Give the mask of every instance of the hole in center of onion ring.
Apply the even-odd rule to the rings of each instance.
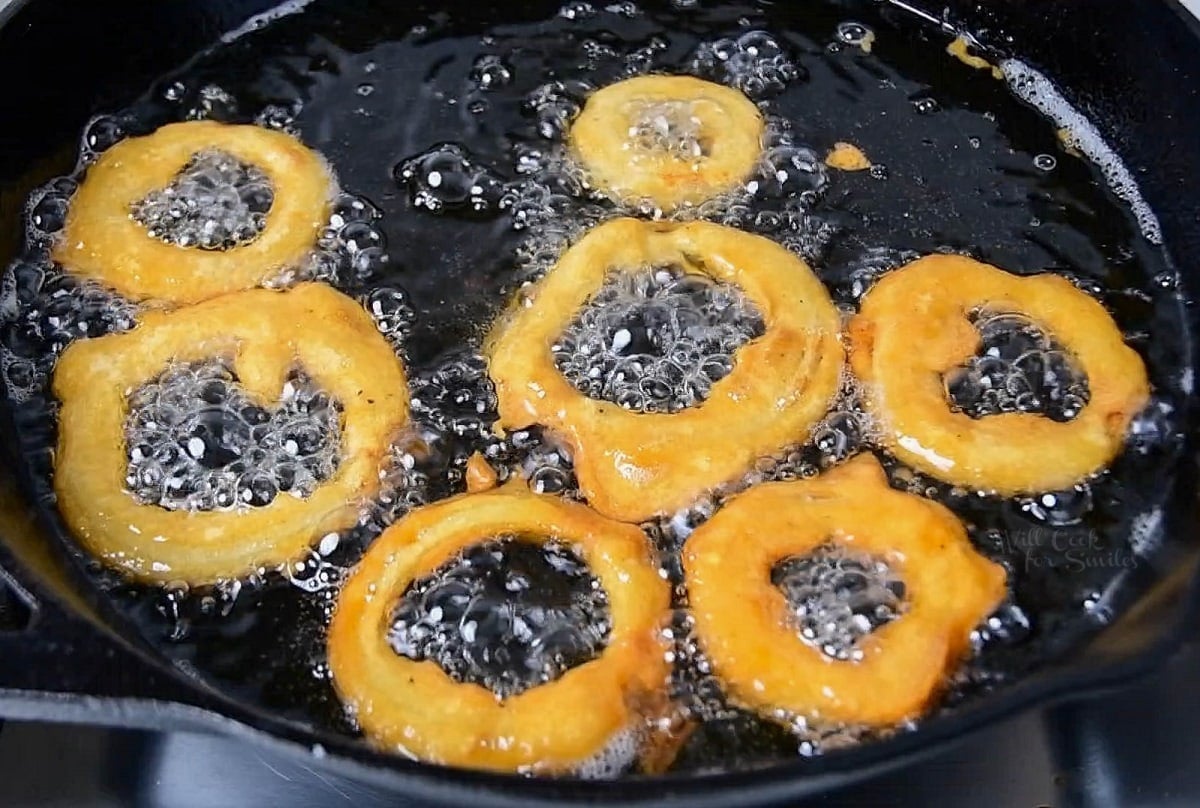
[[[243,162],[221,149],[206,149],[193,155],[168,186],[151,192],[131,205],[130,214],[152,237],[179,247],[192,247],[204,250],[225,250],[254,241],[265,228],[267,215],[274,203],[274,188],[268,176],[256,166]]]
[[[668,156],[681,162],[698,163],[710,154],[712,146],[711,138],[705,136],[703,121],[697,116],[694,104],[690,100],[638,101],[630,112],[629,142],[626,146],[635,152],[635,160],[638,153]]]
[[[863,653],[857,646],[860,639],[898,617],[904,612],[906,587],[903,581],[884,559],[828,542],[808,553],[781,559],[771,570],[771,583],[782,591],[792,612],[789,616],[802,640],[831,658],[842,660],[859,660]]]
[[[129,395],[130,412],[124,429],[128,458],[126,485],[137,501],[173,510],[203,511],[268,505],[281,492],[304,498],[337,470],[341,406],[300,370],[291,373],[281,392],[279,405],[270,410],[244,392],[227,361],[215,359],[203,362],[173,366]]]
[[[592,399],[610,401],[635,412],[676,412],[702,403],[710,394],[712,385],[733,371],[737,350],[764,333],[764,322],[758,308],[736,287],[672,265],[631,273],[614,271],[552,347],[557,369],[580,392]]]
[[[503,536],[471,546],[430,574],[411,582],[396,607],[388,639],[395,652],[414,660],[433,660],[455,681],[478,684],[504,699],[558,678],[570,669],[598,657],[606,645],[612,628],[607,594],[578,555],[564,545],[552,541],[540,544]]]
[[[1043,415],[1057,422],[1067,422],[1076,417],[1089,402],[1090,392],[1086,375],[1065,348],[1030,319],[1017,313],[981,310],[971,313],[971,320],[980,333],[980,344],[976,355],[962,367],[945,378],[947,397],[954,408],[976,419],[1001,413],[1018,412]]]

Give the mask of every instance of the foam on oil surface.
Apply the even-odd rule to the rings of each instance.
[[[805,74],[775,37],[765,31],[753,30],[734,38],[723,38],[700,44],[693,58],[691,68],[699,76],[728,84],[756,101],[783,91],[789,83]]]
[[[1012,91],[1056,123],[1065,133],[1065,144],[1076,149],[1098,166],[1112,191],[1131,207],[1143,234],[1153,244],[1162,244],[1161,227],[1157,217],[1143,198],[1135,178],[1115,151],[1109,146],[1096,126],[1074,107],[1045,75],[1020,60],[1006,58],[999,66]]]
[[[980,335],[980,346],[976,355],[962,368],[946,376],[947,395],[953,406],[975,419],[1007,412],[1041,414],[1057,422],[1070,421],[1078,415],[1090,400],[1088,380],[1071,355],[1027,317],[1013,313],[977,312],[973,318]]]
[[[784,593],[792,612],[791,616],[801,640],[835,660],[860,661],[864,655],[857,641],[898,617],[904,612],[905,584],[885,560],[835,544],[827,543],[807,553],[781,560],[772,569],[770,581]]]
[[[387,638],[396,653],[415,660],[433,660],[454,680],[481,685],[503,699],[555,680],[569,669],[595,658],[604,649],[611,628],[607,594],[582,560],[569,547],[555,542],[537,544],[510,537],[500,537],[468,548],[430,574],[413,582],[399,600]]]
[[[282,493],[304,498],[337,469],[340,425],[340,405],[301,372],[294,373],[280,392],[279,401],[262,405],[245,394],[226,362],[217,360],[169,368],[159,377],[131,393],[124,437],[128,456],[126,487],[139,502],[173,510],[204,511],[266,506]]]
[[[636,161],[641,154],[664,154],[684,162],[698,163],[709,152],[706,142],[702,135],[702,123],[695,113],[693,104],[688,101],[666,100],[640,104],[628,133],[629,145]]]
[[[252,16],[245,23],[222,35],[221,39],[222,43],[231,43],[248,34],[263,29],[271,23],[284,17],[301,13],[315,0],[287,0],[264,12]]]
[[[614,272],[551,347],[557,368],[576,389],[591,398],[610,401],[634,412],[674,412],[703,403],[713,385],[733,371],[738,349],[765,332],[762,318],[756,307],[736,287],[675,267],[664,267],[633,272]]]
[[[132,205],[130,214],[153,238],[182,247],[194,247],[205,250],[224,250],[252,242],[261,234],[266,225],[266,217],[273,203],[274,191],[269,178],[256,166],[242,162],[228,153],[215,149],[206,149],[195,154],[167,187],[152,192]]]

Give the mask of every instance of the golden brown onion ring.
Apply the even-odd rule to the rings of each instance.
[[[623,732],[634,730],[647,715],[661,715],[669,670],[663,636],[669,601],[668,587],[653,564],[645,537],[638,528],[609,520],[582,505],[532,493],[518,482],[488,492],[464,495],[418,509],[382,534],[355,570],[340,595],[328,637],[329,658],[335,689],[352,709],[366,734],[376,745],[438,763],[495,770],[547,773],[570,771],[601,752]],[[396,653],[387,641],[394,606],[413,580],[430,573],[464,549],[500,535],[512,535],[522,542],[560,541],[576,550],[607,592],[612,626],[607,645],[597,658],[566,671],[560,678],[502,700],[481,685],[455,682],[435,661],[414,661]]]
[[[755,105],[739,92],[724,86],[687,76],[644,76],[624,80],[599,90],[590,97],[569,131],[569,146],[595,186],[616,200],[636,203],[646,199],[662,210],[671,210],[682,205],[695,205],[736,187],[751,175],[762,151],[764,121]],[[633,142],[630,132],[637,129],[640,115],[650,108],[666,104],[679,104],[684,113],[694,120],[702,153],[682,156],[661,150],[641,148]]]
[[[770,718],[783,714],[825,721],[884,726],[920,716],[943,685],[946,673],[966,652],[972,629],[995,609],[1005,594],[1005,571],[974,551],[960,522],[940,504],[891,489],[882,468],[871,455],[861,455],[828,473],[806,481],[764,484],[737,496],[690,536],[684,548],[684,567],[691,606],[701,644],[733,700]],[[804,642],[796,632],[785,595],[771,583],[772,567],[783,559],[811,552],[827,542],[883,558],[905,581],[907,608],[901,615],[857,641],[862,660],[836,660]]]
[[[744,473],[756,459],[804,439],[826,411],[838,388],[844,356],[838,337],[839,317],[824,287],[802,260],[767,239],[706,222],[672,224],[620,219],[596,227],[564,254],[556,266],[529,293],[524,303],[495,325],[484,348],[498,393],[499,428],[513,430],[540,423],[561,434],[570,445],[580,488],[592,507],[611,518],[634,522],[682,508],[703,492]],[[637,272],[646,267],[674,265],[738,287],[762,312],[766,333],[736,351],[734,371],[714,385],[708,400],[674,414],[630,412],[611,402],[591,399],[574,388],[557,370],[550,348],[612,272]]]
[[[961,256],[936,255],[922,258],[882,278],[868,293],[849,329],[852,368],[869,389],[868,404],[881,423],[883,441],[890,452],[910,466],[948,482],[1007,495],[1066,488],[1106,466],[1120,450],[1131,418],[1146,404],[1150,390],[1145,368],[1103,306],[1062,278],[1048,274],[1023,278]],[[1059,423],[1035,413],[1007,413],[976,419],[950,408],[944,377],[975,355],[981,337],[968,317],[978,311],[1025,314],[1060,342],[1088,377],[1091,400],[1073,420]]]
[[[191,303],[257,286],[283,269],[298,263],[315,244],[319,233],[327,221],[337,184],[321,156],[287,134],[253,125],[229,125],[208,121],[169,124],[149,135],[123,140],[99,156],[71,201],[62,237],[52,256],[70,272],[97,280],[133,300],[153,299],[177,303]],[[220,251],[178,246],[156,239],[131,216],[131,206],[151,192],[168,186],[194,155],[206,149],[218,149],[262,170],[272,183],[274,195],[263,231],[251,242]]]
[[[303,284],[287,291],[250,290],[175,311],[146,313],[133,331],[74,343],[62,354],[52,384],[61,405],[54,482],[59,508],[72,532],[92,554],[132,577],[151,582],[183,581],[198,584],[243,575],[261,566],[273,567],[302,555],[316,538],[354,524],[360,502],[378,490],[380,465],[391,439],[408,421],[408,394],[403,368],[365,310],[354,301],[323,285]],[[197,362],[215,357],[228,357],[243,389],[267,408],[278,396],[290,372],[299,367],[342,406],[338,469],[304,500],[282,493],[266,506],[244,510],[197,512],[176,511],[138,503],[124,487],[128,456],[124,437],[129,392],[154,379],[172,364]]]

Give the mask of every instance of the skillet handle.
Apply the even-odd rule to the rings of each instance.
[[[75,614],[48,597],[35,597],[0,567],[0,718],[105,723],[127,723],[120,719],[120,704],[123,700],[193,702],[195,697],[178,680],[179,674],[152,664],[140,651],[84,617]]]
[[[150,713],[125,709],[132,700],[171,701],[193,706],[202,698],[199,685],[109,629],[86,602],[67,600],[79,596],[70,578],[72,570],[53,552],[53,543],[41,528],[35,512],[7,471],[17,467],[16,452],[0,438],[0,717],[135,725],[131,712]]]

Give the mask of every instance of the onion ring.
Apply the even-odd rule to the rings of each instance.
[[[616,200],[635,203],[646,199],[662,210],[697,204],[740,185],[753,171],[761,154],[765,123],[756,106],[740,93],[727,87],[688,76],[642,76],[621,81],[597,91],[590,97],[569,131],[569,146],[595,186]],[[658,109],[666,113],[646,122],[664,137],[670,137],[668,114],[685,115],[687,124],[695,129],[685,154],[640,145],[630,139],[638,132],[641,115]]]
[[[618,219],[595,228],[565,253],[552,271],[529,291],[525,304],[497,322],[484,347],[497,391],[500,429],[519,429],[539,423],[561,434],[570,446],[580,489],[593,509],[613,518],[634,522],[684,507],[702,492],[739,476],[758,458],[802,440],[825,413],[838,390],[844,356],[838,337],[839,316],[822,284],[800,259],[767,239],[706,222],[675,224]],[[635,272],[644,267],[674,264],[739,287],[763,314],[765,334],[738,349],[733,371],[715,383],[707,401],[673,414],[631,412],[607,401],[591,399],[574,388],[556,368],[551,347],[581,307],[601,288],[610,272]]]
[[[240,576],[262,566],[276,566],[302,555],[315,539],[355,523],[360,501],[371,496],[379,487],[379,470],[390,440],[408,421],[408,392],[403,368],[367,313],[356,302],[321,284],[301,284],[288,291],[250,290],[175,311],[146,313],[133,331],[73,343],[63,352],[52,385],[61,405],[54,482],[60,510],[73,533],[90,552],[118,570],[142,581],[204,583]],[[130,409],[126,396],[173,364],[229,356],[243,390],[265,404],[276,399],[290,371],[299,366],[343,406],[338,469],[305,499],[280,494],[268,505],[250,510],[186,512],[139,504],[125,488],[126,450],[123,428]]]
[[[1129,422],[1148,400],[1149,385],[1143,361],[1124,341],[1120,331],[1104,307],[1062,277],[1046,274],[1024,278],[961,256],[936,255],[922,258],[882,278],[869,292],[849,327],[851,367],[869,388],[868,405],[881,422],[884,444],[897,458],[921,471],[947,482],[1006,495],[1064,489],[1106,466],[1121,449]],[[1073,355],[1087,376],[1092,399],[1073,420],[1060,423],[1032,413],[1004,413],[977,419],[951,409],[943,377],[974,355],[981,340],[968,315],[979,310],[1020,313],[1046,329]]]
[[[184,305],[257,286],[284,268],[297,264],[315,244],[322,227],[326,225],[336,191],[336,181],[322,157],[288,134],[253,125],[226,125],[208,120],[169,124],[146,136],[127,139],[108,149],[90,168],[71,202],[61,240],[55,246],[52,256],[70,272],[97,280],[132,300],[152,299]],[[273,184],[274,197],[262,232],[252,241],[220,252],[179,246],[157,240],[131,216],[131,206],[151,192],[168,186],[196,153],[214,147],[259,168]]]
[[[1005,570],[974,551],[960,522],[941,504],[891,489],[879,464],[871,455],[861,455],[820,477],[796,482],[763,484],[735,497],[690,536],[684,548],[685,577],[697,633],[731,699],[767,717],[798,716],[826,721],[885,726],[920,716],[944,683],[947,670],[967,651],[971,630],[999,604],[1005,593]],[[789,621],[790,607],[783,593],[770,583],[772,566],[785,558],[810,552],[829,541],[883,558],[904,577],[908,608],[896,618],[857,641],[863,656],[860,661],[836,660],[804,642]]]
[[[546,773],[569,771],[598,754],[639,719],[663,713],[669,668],[662,631],[668,618],[669,588],[654,566],[645,536],[636,527],[609,520],[582,505],[531,492],[516,482],[487,492],[463,495],[415,510],[382,534],[356,568],[340,594],[328,637],[329,662],[336,691],[353,709],[365,733],[376,745],[438,763],[496,770]],[[454,681],[433,660],[416,661],[397,654],[386,640],[394,604],[412,581],[430,572],[467,547],[504,533],[532,543],[559,540],[576,550],[607,592],[612,625],[608,643],[598,657],[568,670],[557,679],[501,700],[484,686]]]

